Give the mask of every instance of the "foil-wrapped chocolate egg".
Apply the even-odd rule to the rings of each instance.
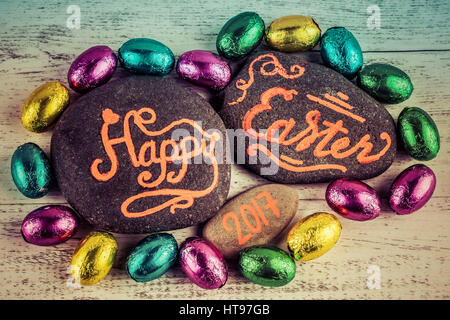
[[[381,201],[379,196],[375,190],[363,182],[346,178],[341,178],[329,184],[326,191],[326,200],[329,206],[337,213],[346,218],[359,221],[364,221],[373,219],[379,216],[381,209]]]
[[[321,41],[321,47],[320,51],[324,64],[329,67],[340,73],[348,78],[353,78],[361,68],[363,64],[363,54],[359,43],[352,33],[343,27],[334,27],[327,30],[323,35]]]
[[[152,39],[144,38],[134,38],[124,43],[119,50],[119,60],[122,66],[129,71],[134,73],[156,75],[160,76],[168,74],[173,68],[175,60],[174,54],[167,46],[160,42]]]
[[[258,46],[262,39],[264,34],[265,28],[264,22],[258,14],[254,12],[243,12],[229,19],[222,28],[217,36],[216,45],[218,53],[222,56],[229,59],[236,60],[240,59],[248,55]]]
[[[107,82],[112,77],[117,65],[117,59],[112,49],[107,46],[94,46],[81,53],[73,62],[70,67],[68,73],[68,81],[71,88],[77,92],[82,93],[97,87]]]
[[[360,88],[379,101],[385,103],[394,104],[402,102],[408,99],[411,95],[413,91],[413,85],[408,75],[397,67],[387,64],[375,63],[365,66],[358,74],[357,83]]]
[[[78,218],[75,212],[69,207],[60,205],[47,205],[39,208],[29,213],[22,222],[21,231],[24,240],[30,243],[41,246],[49,246],[58,244],[66,241],[72,237],[75,234],[79,224]]]
[[[176,70],[179,76],[196,84],[210,88],[214,90],[221,90],[228,84],[231,78],[231,69],[227,62],[209,51],[201,50],[194,50],[183,53],[178,60]]]
[[[338,241],[341,233],[342,228],[338,219],[332,214],[321,212],[319,212],[303,218],[293,226],[288,234],[287,241],[287,246],[293,258],[300,261],[306,261],[318,258],[330,250]]]
[[[425,161],[430,160],[436,157],[440,148],[440,140],[438,128],[432,118],[423,109],[416,107],[406,107],[399,115],[397,126],[402,146],[408,153],[412,157],[417,160]]]
[[[299,15],[292,15],[279,18],[273,21],[266,30],[266,43],[273,49],[284,52],[298,52],[310,50],[316,45],[320,38],[321,30],[316,21],[310,17]]]
[[[103,279],[109,272],[113,265],[118,248],[115,238],[109,233],[101,231],[93,231],[86,236],[77,246],[72,257],[70,268],[72,276],[76,282],[82,285],[92,285],[97,283]]]
[[[251,281],[262,286],[277,287],[283,286],[289,283],[295,277],[296,269],[295,263],[289,255],[288,253],[274,246],[260,245],[262,246],[253,246],[240,251],[238,264],[242,275]]]
[[[57,120],[69,104],[70,97],[67,88],[58,82],[48,82],[35,89],[27,99],[22,110],[21,120],[23,125],[27,130],[38,133],[45,131],[51,127]]]
[[[435,189],[436,183],[436,176],[430,168],[422,164],[418,164],[409,167],[399,174],[394,181],[391,187],[389,201],[390,207],[398,214],[410,214],[422,208],[430,199]]]
[[[219,251],[209,242],[202,238],[196,237],[192,237],[185,240],[181,245],[179,251],[179,261],[182,269],[191,281],[202,288],[207,289],[216,289],[222,287],[226,283],[228,276],[228,270],[226,262]]]
[[[42,197],[46,195],[53,180],[51,166],[48,158],[42,149],[37,145],[33,143],[27,143],[18,147],[15,151],[11,159],[11,174],[14,182],[18,190],[25,196],[33,199]]]
[[[139,242],[135,248],[131,252],[128,256],[126,262],[126,270],[128,275],[134,280],[138,282],[147,282],[160,277],[170,269],[176,261],[178,248],[176,240],[171,234],[165,233],[156,233],[148,236]]]

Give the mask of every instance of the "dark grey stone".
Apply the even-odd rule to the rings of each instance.
[[[257,131],[267,129],[276,121],[285,120],[284,125],[280,127],[279,133],[288,133],[286,122],[296,123],[283,140],[291,142],[278,143],[264,139],[257,140],[248,135],[245,141],[245,148],[235,143],[236,159],[244,158],[244,165],[256,173],[270,180],[283,183],[305,183],[326,182],[343,177],[358,179],[367,179],[378,175],[385,171],[393,162],[396,152],[395,124],[391,116],[383,106],[340,74],[322,65],[305,61],[295,55],[276,52],[259,52],[248,59],[240,72],[230,83],[216,100],[222,102],[222,107],[219,112],[227,128],[242,129],[244,120],[254,111],[254,117],[250,126]],[[317,123],[317,132],[323,135],[313,139],[313,129],[305,133],[303,139],[294,139],[298,134],[310,127],[306,120],[306,116],[321,113]],[[269,151],[273,149],[277,160],[271,160],[262,152],[255,157],[249,157],[248,146],[258,143],[266,146]],[[326,136],[325,128],[342,121],[343,129],[336,133],[322,149],[319,144]],[[334,144],[334,155],[327,152],[338,139],[342,149],[337,150],[338,143]],[[342,158],[342,154],[353,147],[357,148],[354,153]],[[364,147],[360,141],[367,135],[371,136]],[[270,100],[263,103],[263,96],[274,93]],[[371,143],[372,149],[364,157],[361,151],[369,149]],[[292,165],[285,168],[281,165],[277,165],[276,162]],[[367,157],[381,154],[377,160]],[[311,166],[320,166],[320,170],[312,170]],[[255,111],[259,104],[261,108],[260,112]],[[310,139],[310,145],[307,149],[306,142]],[[345,148],[346,139],[350,140]],[[245,150],[245,157],[240,150]],[[295,148],[300,146],[300,152]]]
[[[183,88],[172,79],[144,76],[132,76],[116,80],[92,91],[78,99],[62,116],[53,133],[51,144],[51,157],[60,189],[72,207],[91,224],[98,228],[120,233],[147,233],[182,228],[203,222],[215,215],[227,197],[230,181],[230,166],[222,158],[224,153],[216,153],[218,165],[192,158],[183,179],[176,181],[183,167],[180,162],[168,161],[165,173],[160,158],[160,147],[164,140],[171,139],[174,129],[185,129],[185,132],[201,141],[201,130],[187,121],[173,123],[183,118],[201,122],[201,128],[205,131],[212,129],[218,130],[224,137],[215,145],[217,150],[224,147],[225,128],[220,118],[209,104],[198,95],[187,89]],[[126,114],[132,110],[140,110],[145,107],[154,109],[156,120],[152,123],[140,124],[145,130],[158,131],[174,123],[173,128],[164,133],[153,134],[140,129],[135,120],[140,117],[129,117],[129,125],[132,144],[135,149],[133,153],[124,141],[116,140],[112,148],[116,154],[118,164],[116,172],[108,177],[93,173],[96,167],[99,173],[104,174],[113,168],[111,159],[107,154],[100,134],[106,118],[115,123],[109,125],[108,139],[121,139],[124,135],[124,121]],[[147,150],[144,157],[139,158],[139,153],[143,145],[149,141],[154,141],[156,148],[154,161],[145,165],[138,163],[133,164],[132,154],[136,155],[136,160],[150,161],[151,152]],[[141,118],[147,120],[152,117],[147,108]],[[137,195],[142,195],[127,206],[123,203]],[[140,217],[130,217],[139,212],[151,213]],[[174,148],[168,146],[165,153],[170,156]],[[208,148],[212,145],[208,136],[206,140]],[[102,163],[93,164],[96,159],[102,159]],[[137,178],[140,174],[143,181],[140,185]],[[192,143],[186,143],[187,147],[193,147]],[[199,190],[206,190],[202,195]],[[162,177],[160,183],[155,181]],[[183,193],[179,190],[189,190]]]

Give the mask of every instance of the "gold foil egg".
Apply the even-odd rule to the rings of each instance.
[[[298,15],[291,15],[282,17],[273,21],[266,30],[266,43],[272,48],[284,52],[291,52],[306,51],[311,49],[316,45],[320,38],[321,30],[318,24],[310,17]]]
[[[300,220],[290,231],[287,238],[287,245],[291,254],[295,260],[306,261],[314,259],[319,257],[331,249],[339,239],[342,227],[338,219],[334,215],[326,213],[320,212],[308,216]]]
[[[48,82],[34,90],[27,99],[22,110],[22,114],[21,118],[23,126],[28,130],[37,133],[45,131],[56,121],[69,104],[69,93],[66,87],[58,82]]]
[[[109,272],[113,265],[118,247],[116,240],[112,235],[106,232],[94,231],[87,235],[78,245],[74,252],[70,266],[71,273],[75,281],[76,282],[82,285],[92,285],[103,279]]]

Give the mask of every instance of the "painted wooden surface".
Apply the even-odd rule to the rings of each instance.
[[[450,299],[450,291],[450,165],[450,2],[446,1],[263,1],[174,1],[170,0],[145,2],[137,0],[119,1],[25,1],[1,0],[0,8],[0,299],[294,299]],[[66,84],[66,74],[71,61],[80,53],[92,45],[105,44],[117,50],[126,39],[137,37],[150,37],[164,42],[178,55],[188,50],[199,49],[215,50],[216,34],[229,17],[246,10],[256,10],[267,23],[278,17],[294,13],[313,16],[325,31],[330,26],[343,25],[349,28],[359,40],[364,51],[365,63],[384,62],[398,66],[410,75],[415,87],[412,97],[402,104],[387,107],[395,120],[404,106],[418,106],[426,110],[435,120],[441,135],[441,150],[437,158],[426,163],[435,171],[439,182],[433,197],[423,210],[408,216],[397,216],[389,210],[386,202],[381,216],[373,221],[363,223],[342,219],[343,230],[340,241],[330,252],[316,260],[297,264],[297,275],[289,285],[279,288],[265,288],[250,283],[241,276],[234,264],[230,264],[230,275],[227,284],[219,290],[206,291],[190,283],[177,266],[161,278],[146,284],[137,284],[127,277],[123,268],[124,257],[143,235],[117,235],[120,251],[114,268],[106,278],[95,286],[72,289],[67,284],[69,276],[66,272],[72,253],[79,240],[92,229],[86,225],[71,241],[54,247],[38,247],[23,242],[20,233],[20,225],[25,214],[41,205],[66,202],[56,189],[43,198],[34,200],[25,198],[16,190],[10,175],[10,158],[16,147],[26,142],[36,142],[48,153],[51,133],[35,134],[26,131],[19,122],[22,104],[34,88],[46,81],[59,80]],[[292,224],[307,215],[319,211],[330,211],[324,199],[326,184],[294,185],[298,192],[300,207]],[[383,174],[366,182],[385,194],[395,176],[408,166],[417,162],[400,152],[391,168]],[[233,166],[230,197],[266,181],[237,166]],[[78,5],[81,10],[81,27],[78,31],[67,28],[66,21],[69,16],[65,11],[69,5]],[[369,29],[367,7],[377,4],[381,11],[381,29]],[[171,232],[179,242],[192,235],[199,234],[199,226]],[[369,289],[375,268],[380,270],[381,285],[379,289]],[[304,56],[314,61],[321,61],[316,49]],[[285,233],[273,242],[284,248]]]

